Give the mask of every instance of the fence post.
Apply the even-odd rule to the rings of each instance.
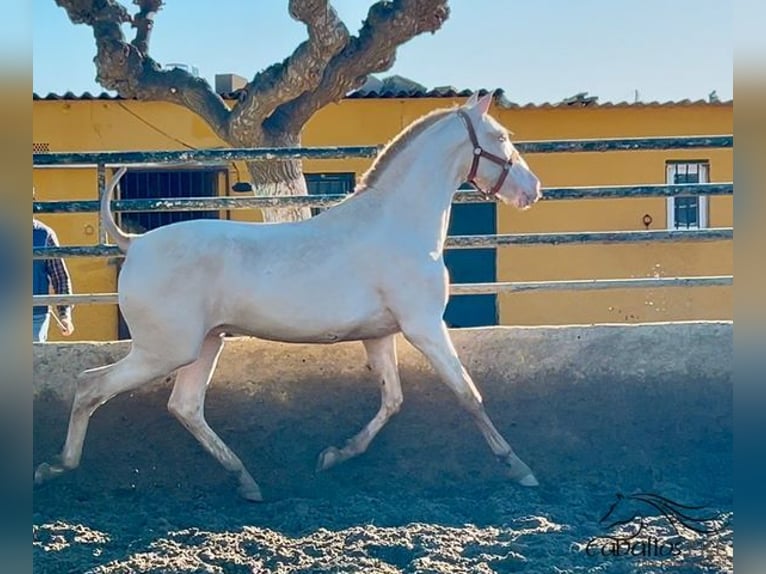
[[[106,168],[104,163],[99,162],[97,166],[98,190],[99,206],[106,192]],[[100,215],[99,213],[98,222],[98,231],[99,243],[102,245],[106,244],[107,240],[106,233],[102,224]]]

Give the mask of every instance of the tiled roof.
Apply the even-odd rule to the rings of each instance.
[[[87,100],[125,100],[129,98],[124,98],[118,95],[112,95],[102,91],[100,94],[94,95],[89,92],[85,92],[78,94],[68,91],[63,94],[49,93],[43,96],[33,91],[33,101],[51,101],[64,100],[68,101]]]
[[[531,103],[523,103],[512,102],[505,97],[503,90],[497,90],[495,96],[498,106],[506,108],[534,109],[567,108],[571,107],[590,108],[633,107],[670,107],[700,105],[712,105],[723,106],[732,105],[733,100],[710,101],[702,99],[694,100],[687,99],[671,101],[607,102],[598,102],[597,98],[587,97],[582,94],[557,102]],[[467,97],[473,94],[472,90],[459,90],[451,86],[446,86],[432,89],[426,89],[394,90],[384,89],[379,92],[374,90],[358,90],[347,95],[346,99],[398,99]],[[113,100],[126,100],[130,99],[104,92],[95,95],[88,92],[77,94],[70,92],[62,94],[50,93],[43,95],[33,93],[33,101],[62,101]],[[224,99],[236,99],[240,91],[220,94]],[[482,89],[477,92],[482,95],[487,93],[487,89]]]

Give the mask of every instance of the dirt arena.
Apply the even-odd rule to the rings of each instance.
[[[234,482],[166,410],[169,382],[114,399],[93,415],[80,469],[35,489],[33,523],[34,573],[42,573],[463,572],[601,572],[732,572],[732,386],[726,362],[730,330],[722,329],[698,335],[679,360],[678,333],[592,331],[514,335],[512,346],[496,333],[456,336],[456,344],[482,392],[491,418],[540,479],[540,487],[531,490],[509,483],[472,422],[427,367],[405,348],[399,352],[405,401],[402,410],[379,435],[366,454],[319,475],[314,472],[315,456],[328,445],[339,446],[371,418],[378,406],[377,385],[365,368],[361,347],[286,347],[242,341],[228,341],[205,406],[209,423],[238,454],[260,484],[266,501],[254,504],[237,498]],[[34,464],[59,452],[66,429],[71,385],[76,371],[124,356],[126,345],[55,345],[35,348]],[[716,532],[702,535],[682,527],[677,534],[668,518],[650,510],[623,527],[608,528],[599,521],[619,494],[640,492],[653,492],[685,504],[703,506]],[[610,552],[608,535],[628,534],[638,519],[645,525],[630,552]],[[607,341],[622,352],[600,353]],[[673,545],[677,553],[661,554]]]

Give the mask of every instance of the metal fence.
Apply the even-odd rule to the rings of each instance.
[[[220,165],[234,161],[288,159],[334,159],[352,157],[374,157],[381,149],[375,146],[358,147],[272,148],[241,148],[165,151],[33,153],[34,168],[97,168],[100,195],[105,192],[107,168],[120,166],[137,167],[158,167]],[[520,245],[597,244],[718,241],[733,239],[733,227],[670,231],[658,230],[449,236],[446,249],[465,249]],[[450,285],[451,293],[456,295],[506,292],[732,285],[733,275],[717,276],[627,278],[561,281],[466,283]],[[733,135],[712,135],[707,136],[572,140],[519,142],[515,145],[521,153],[581,153],[658,150],[733,148]],[[329,208],[348,196],[342,195],[312,195],[296,197],[234,197],[112,200],[113,210],[118,212],[231,210],[296,206]],[[695,184],[543,188],[543,201],[586,199],[733,195],[733,182]],[[99,223],[99,245],[33,248],[33,258],[74,257],[122,257],[116,246],[107,244],[104,232]],[[116,293],[90,293],[69,296],[53,295],[33,295],[34,304],[56,304],[117,303]],[[34,202],[33,213],[98,213],[99,201],[74,201]],[[454,203],[472,203],[488,201],[474,191],[457,191]]]

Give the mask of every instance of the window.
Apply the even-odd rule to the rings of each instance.
[[[309,173],[304,175],[309,195],[341,195],[350,193],[354,190],[355,184],[355,174],[351,172],[349,173]],[[314,216],[327,208],[311,208],[311,214]]]
[[[707,216],[708,198],[704,196],[679,196],[667,198],[667,225],[669,230],[700,229],[708,226]],[[666,164],[666,184],[693,184],[709,182],[709,163],[705,161],[697,161],[683,162],[673,161]]]
[[[128,171],[121,180],[119,189],[120,199],[148,199],[198,197],[218,197],[220,187],[219,178],[225,177],[225,171],[217,168],[191,168],[164,170],[160,169],[145,169],[135,168]],[[126,212],[119,215],[120,225],[127,231],[141,233],[175,222],[196,219],[215,219],[221,217],[218,211],[200,210],[202,211],[168,211]]]

